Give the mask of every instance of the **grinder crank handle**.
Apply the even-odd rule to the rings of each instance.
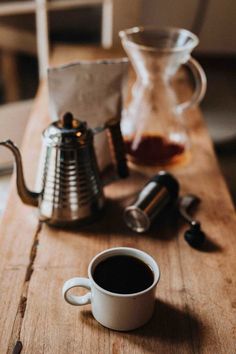
[[[204,242],[205,238],[205,233],[202,231],[200,222],[192,218],[188,211],[194,204],[198,204],[202,200],[196,196],[192,194],[187,194],[179,198],[178,207],[179,212],[182,217],[190,226],[190,228],[186,231],[184,235],[185,239],[188,243],[191,246],[197,248],[201,247]]]

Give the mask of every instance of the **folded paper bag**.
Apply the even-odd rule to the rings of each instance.
[[[128,69],[128,59],[123,58],[119,59],[90,61],[79,61],[66,65],[48,69],[49,100],[50,116],[53,121],[58,120],[64,113],[69,111],[77,118],[86,122],[90,128],[96,128],[103,127],[109,120],[114,119],[120,120],[121,116],[121,109],[120,105],[125,91],[124,88],[126,84]],[[111,162],[106,135],[102,132],[95,140],[95,144],[99,166],[103,169]]]

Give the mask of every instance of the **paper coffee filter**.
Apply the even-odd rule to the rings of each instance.
[[[124,82],[127,76],[128,68],[128,59],[123,59],[91,61],[79,61],[71,64],[49,69],[48,74],[49,100],[50,114],[51,120],[57,120],[67,111],[71,112],[76,118],[87,122],[89,127],[93,128],[104,125],[105,122],[112,118],[117,117],[118,104],[122,94]]]

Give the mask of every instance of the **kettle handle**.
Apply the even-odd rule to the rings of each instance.
[[[113,164],[115,168],[115,170],[117,174],[120,178],[125,178],[129,175],[129,171],[126,158],[124,141],[122,135],[120,127],[120,122],[115,119],[109,121],[106,126],[107,133],[112,156]]]

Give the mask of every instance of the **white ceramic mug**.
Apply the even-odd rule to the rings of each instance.
[[[91,303],[92,307],[92,313],[95,319],[104,326],[115,330],[126,331],[135,329],[145,324],[152,316],[154,310],[155,300],[155,289],[160,277],[160,271],[158,265],[152,257],[146,253],[138,249],[123,247],[118,247],[105,250],[94,257],[90,263],[88,269],[88,278],[73,278],[65,282],[62,291],[63,297],[69,304],[79,306],[85,305]],[[99,263],[107,258],[118,255],[122,255],[131,256],[137,258],[150,267],[153,273],[154,277],[153,283],[145,290],[132,294],[119,294],[108,291],[99,286],[93,279],[93,274],[94,270]],[[69,290],[76,287],[82,287],[91,291],[83,296],[77,296],[69,294]]]

